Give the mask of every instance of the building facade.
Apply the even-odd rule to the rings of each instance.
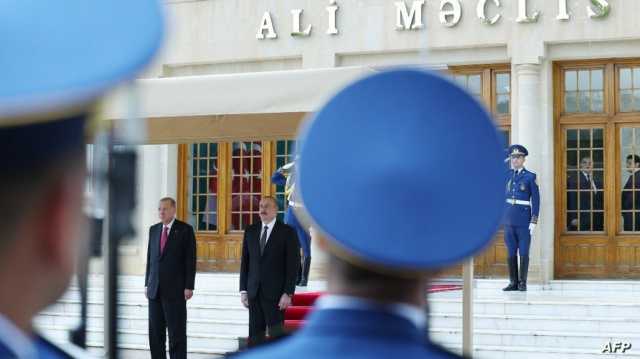
[[[359,76],[393,66],[410,65],[434,69],[452,77],[488,107],[507,143],[522,143],[531,152],[525,166],[538,175],[542,201],[540,219],[533,238],[530,275],[532,281],[545,282],[555,278],[601,278],[634,279],[640,277],[640,188],[635,173],[640,164],[640,140],[640,29],[633,20],[640,14],[640,2],[617,0],[366,0],[297,1],[293,0],[167,0],[169,38],[161,57],[138,84],[142,112],[149,126],[149,144],[140,147],[140,207],[138,211],[139,235],[121,250],[129,273],[143,272],[148,228],[154,222],[157,199],[167,194],[179,198],[179,216],[197,228],[199,269],[203,271],[237,271],[244,225],[257,220],[257,203],[262,195],[275,195],[283,202],[283,189],[270,184],[270,174],[290,159],[295,147],[295,134],[304,117],[316,110],[334,90]],[[505,276],[505,251],[500,232],[493,244],[475,260],[477,276],[498,277]],[[124,117],[124,101],[116,95],[107,107],[110,119]],[[467,158],[451,159],[462,163],[475,160],[472,153]],[[459,225],[464,225],[465,212],[462,204]],[[373,157],[384,147],[370,150]]]

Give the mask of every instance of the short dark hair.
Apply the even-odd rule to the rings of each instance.
[[[635,154],[631,154],[627,156],[626,159],[627,160],[633,159],[633,162],[636,164],[640,164],[640,156],[639,156]]]
[[[64,153],[37,165],[0,171],[0,225],[3,229],[3,234],[0,239],[0,253],[2,248],[16,239],[17,224],[29,213],[33,213],[40,205],[39,200],[45,197],[47,189],[55,180],[75,171],[82,171],[86,169],[85,145],[80,148],[75,148]]]
[[[159,202],[168,202],[170,203],[172,207],[176,208],[177,204],[176,200],[174,198],[170,197],[162,197]]]

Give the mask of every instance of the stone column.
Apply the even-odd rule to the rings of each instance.
[[[524,145],[530,152],[525,164],[526,168],[536,173],[541,195],[541,205],[539,223],[533,234],[530,258],[529,278],[532,283],[546,284],[551,278],[553,271],[554,214],[553,207],[553,152],[549,148],[553,142],[553,122],[546,110],[546,101],[543,95],[542,66],[533,62],[513,65],[513,82],[516,102],[512,119],[512,143],[518,143]]]

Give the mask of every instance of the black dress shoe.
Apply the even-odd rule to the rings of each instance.
[[[508,286],[502,289],[504,291],[517,291],[519,289],[518,285],[514,283],[510,283]]]
[[[526,282],[520,282],[518,285],[518,290],[521,291],[527,291],[527,287]]]

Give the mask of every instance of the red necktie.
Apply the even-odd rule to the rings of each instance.
[[[168,226],[163,226],[163,230],[161,235],[160,244],[160,250],[161,254],[162,254],[166,245],[166,243],[168,239]]]

